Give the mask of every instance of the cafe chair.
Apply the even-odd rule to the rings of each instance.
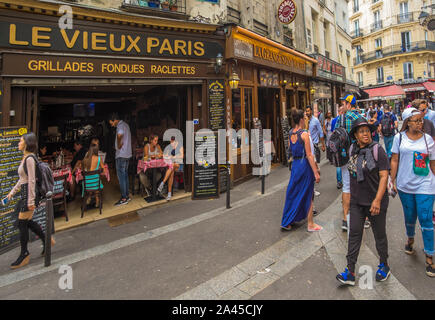
[[[81,216],[82,219],[87,206],[87,201],[91,196],[95,195],[99,195],[100,200],[99,203],[99,207],[100,215],[102,214],[103,194],[103,187],[101,177],[101,173],[103,172],[103,168],[98,170],[90,171],[83,171],[82,192]]]
[[[68,223],[67,204],[66,196],[66,192],[68,185],[68,174],[66,174],[61,176],[54,178],[54,182],[53,203],[53,207],[63,205],[66,220]]]

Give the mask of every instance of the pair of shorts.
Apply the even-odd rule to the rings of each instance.
[[[341,167],[342,175],[342,181],[343,185],[342,190],[343,193],[350,193],[350,174],[348,170],[348,164],[345,165]]]

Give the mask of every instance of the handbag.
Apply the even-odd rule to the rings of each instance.
[[[425,134],[423,134],[427,150],[427,153],[423,153],[415,151],[413,153],[413,171],[415,175],[422,176],[428,176],[429,174],[429,150]]]

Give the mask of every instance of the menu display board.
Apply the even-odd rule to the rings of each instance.
[[[285,163],[287,163],[289,159],[290,156],[289,151],[289,139],[290,127],[289,122],[287,117],[283,118],[281,118],[281,129],[283,138],[285,154]]]
[[[225,88],[223,80],[215,80],[209,82],[209,126],[208,128],[213,131],[216,131],[220,129],[225,129],[226,124],[225,104]]]
[[[212,132],[207,133],[196,133],[195,138],[194,149],[195,159],[193,175],[193,199],[202,199],[217,198],[219,195],[218,189],[219,174],[218,169],[217,134]]]
[[[0,193],[1,199],[4,199],[9,193],[18,181],[18,168],[23,156],[22,152],[18,150],[18,145],[22,135],[27,134],[27,128],[23,127],[10,127],[6,128],[0,128]],[[19,240],[19,232],[16,225],[17,215],[13,212],[20,195],[16,195],[6,206],[0,205],[0,252],[3,251],[7,247],[12,245]]]

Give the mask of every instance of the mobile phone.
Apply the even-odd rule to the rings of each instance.
[[[2,198],[1,202],[3,206],[6,206],[9,201],[7,197],[3,199]]]

